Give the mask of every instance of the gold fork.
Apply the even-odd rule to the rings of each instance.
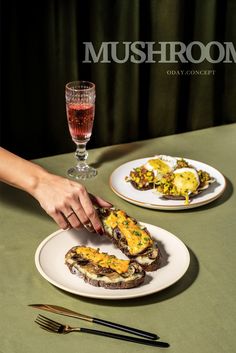
[[[51,319],[40,314],[39,314],[36,319],[35,321],[41,328],[50,332],[58,333],[61,334],[65,334],[73,332],[81,332],[93,334],[107,337],[137,343],[152,346],[165,348],[169,347],[169,344],[165,342],[146,340],[148,339],[143,339],[125,335],[117,334],[105,331],[96,330],[87,328],[77,327],[72,327],[68,325],[62,324]]]

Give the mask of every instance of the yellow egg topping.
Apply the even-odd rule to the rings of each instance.
[[[81,255],[86,259],[97,265],[100,265],[101,267],[110,268],[120,274],[127,272],[130,262],[129,260],[124,260],[116,258],[114,255],[109,255],[105,253],[101,253],[100,254],[99,249],[95,249],[88,247],[77,247],[76,249],[76,253]]]
[[[159,171],[159,173],[163,175],[171,171],[172,170],[170,166],[166,163],[160,159],[152,159],[148,161],[148,164],[155,170]]]
[[[139,225],[135,223],[135,221],[128,217],[124,211],[120,210],[116,212],[112,212],[105,221],[105,224],[113,229],[118,227],[122,234],[126,239],[129,249],[130,255],[136,255],[145,250],[145,249],[153,244],[153,241],[147,232],[143,229],[141,229]]]
[[[173,187],[174,185],[175,193],[177,194],[185,197],[185,204],[189,204],[189,195],[196,192],[200,183],[197,171],[191,168],[180,168],[175,171],[174,174]]]
[[[181,195],[185,195],[187,193],[195,192],[197,189],[199,185],[199,180],[197,176],[192,172],[188,171],[184,171],[186,172],[179,173],[175,173],[174,182],[174,184],[178,193]]]

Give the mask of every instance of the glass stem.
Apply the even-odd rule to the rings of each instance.
[[[88,156],[88,152],[86,151],[86,147],[87,141],[82,141],[84,142],[79,142],[78,141],[76,150],[75,155],[76,159],[77,157],[78,163],[79,164],[86,164],[86,160]]]

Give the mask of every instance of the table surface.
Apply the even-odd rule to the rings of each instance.
[[[57,230],[56,224],[47,216],[34,199],[25,193],[4,184],[0,184],[0,247],[1,251],[0,264],[1,281],[0,298],[1,311],[0,330],[0,353],[43,352],[47,353],[62,352],[104,353],[104,350],[116,353],[125,352],[149,352],[160,349],[101,337],[77,333],[69,335],[55,335],[39,329],[34,321],[38,312],[26,305],[33,303],[47,303],[60,305],[82,313],[140,328],[149,331],[158,333],[163,341],[169,342],[171,346],[166,351],[178,353],[232,353],[236,351],[235,318],[235,298],[236,238],[235,234],[236,224],[235,210],[236,202],[234,187],[236,171],[235,155],[236,149],[236,123],[187,133],[102,148],[89,151],[89,161],[99,169],[97,177],[84,183],[90,192],[101,196],[141,221],[161,227],[174,234],[185,243],[189,250],[191,259],[189,268],[186,273],[177,283],[162,291],[151,295],[134,299],[108,301],[101,299],[93,299],[74,295],[57,288],[45,280],[36,269],[34,261],[35,251],[44,238]],[[109,187],[109,176],[115,168],[128,161],[151,156],[157,154],[176,155],[206,163],[219,170],[227,179],[227,186],[223,195],[215,201],[205,206],[184,211],[161,211],[142,208],[129,203],[115,195]],[[74,155],[71,153],[37,160],[36,162],[54,173],[65,175],[67,168],[74,164]],[[97,325],[70,318],[49,314],[52,318],[74,325],[96,328],[103,328]]]

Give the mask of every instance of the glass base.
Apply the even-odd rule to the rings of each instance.
[[[67,172],[68,176],[72,177],[72,178],[85,180],[96,176],[97,174],[97,170],[94,168],[86,164],[80,164],[82,165],[78,165],[75,167],[70,168]]]

